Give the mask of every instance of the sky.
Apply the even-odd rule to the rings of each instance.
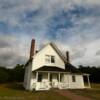
[[[0,0],[0,66],[5,66],[9,68],[13,68],[16,64],[25,64],[29,57],[30,45],[32,39],[33,37],[36,41],[36,47],[37,51],[43,45],[52,41],[55,42],[55,43],[62,52],[64,55],[67,50],[70,52],[70,59],[71,63],[75,65],[76,67],[81,64],[87,66],[87,65],[92,66],[100,66],[100,0]]]

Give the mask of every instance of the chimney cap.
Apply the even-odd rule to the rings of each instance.
[[[33,41],[31,42],[35,41],[34,37],[31,41]]]

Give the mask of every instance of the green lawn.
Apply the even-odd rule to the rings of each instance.
[[[34,92],[25,91],[21,85],[17,83],[11,83],[13,84],[9,83],[11,84],[4,84],[0,85],[0,100],[71,100],[69,99],[68,98],[63,96],[56,93],[51,90],[52,91],[46,91],[42,92],[41,90],[41,92],[37,92],[33,91]]]
[[[38,92],[32,91],[34,92],[25,91],[21,84],[17,83],[10,83],[8,84],[1,84],[0,87],[0,100],[70,100],[70,99],[59,94],[58,94],[52,90],[48,91],[44,91]],[[92,84],[92,88],[90,89],[78,90],[74,89],[76,90],[68,90],[74,92],[76,94],[88,97],[93,99],[94,100],[100,100],[100,84]]]
[[[100,84],[91,84],[91,88],[89,89],[80,90],[76,89],[74,90],[69,90],[76,94],[88,97],[94,100],[100,100]]]

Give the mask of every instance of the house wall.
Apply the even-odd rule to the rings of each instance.
[[[30,85],[29,91],[30,89],[30,91],[34,89],[35,89],[37,80],[36,79],[36,73],[31,72],[30,82],[29,86]]]
[[[33,71],[41,67],[46,65],[47,66],[56,66],[60,68],[65,69],[65,65],[63,61],[52,47],[51,45],[48,45],[46,46],[39,52],[34,56],[34,59],[32,63],[34,63],[32,65],[32,69]],[[45,55],[51,55],[55,56],[55,63],[47,63],[45,60]]]
[[[31,75],[32,67],[32,63],[30,63],[30,64],[26,66],[25,70],[24,81],[23,85],[26,90],[30,90],[30,83]]]
[[[73,89],[76,88],[84,88],[84,84],[83,77],[82,75],[74,75],[75,76],[75,80],[77,81],[73,82],[72,80],[72,76],[74,76],[72,75],[68,74],[70,75],[65,75],[65,82],[68,82],[68,87]]]

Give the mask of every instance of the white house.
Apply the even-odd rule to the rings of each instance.
[[[35,52],[35,41],[33,38],[31,45],[30,55],[30,59],[29,60],[25,66],[25,72],[24,81],[23,85],[25,89],[30,91],[34,90],[38,91],[43,90],[50,90],[51,88],[66,89],[83,89],[88,87],[88,88],[90,87],[89,76],[88,74],[79,73],[79,71],[70,63],[69,58],[69,52],[66,52],[66,57],[64,57],[60,50],[57,47],[54,43],[50,43],[46,45],[37,52],[36,50]],[[85,85],[84,78],[84,77],[88,79],[87,80],[88,85]]]

